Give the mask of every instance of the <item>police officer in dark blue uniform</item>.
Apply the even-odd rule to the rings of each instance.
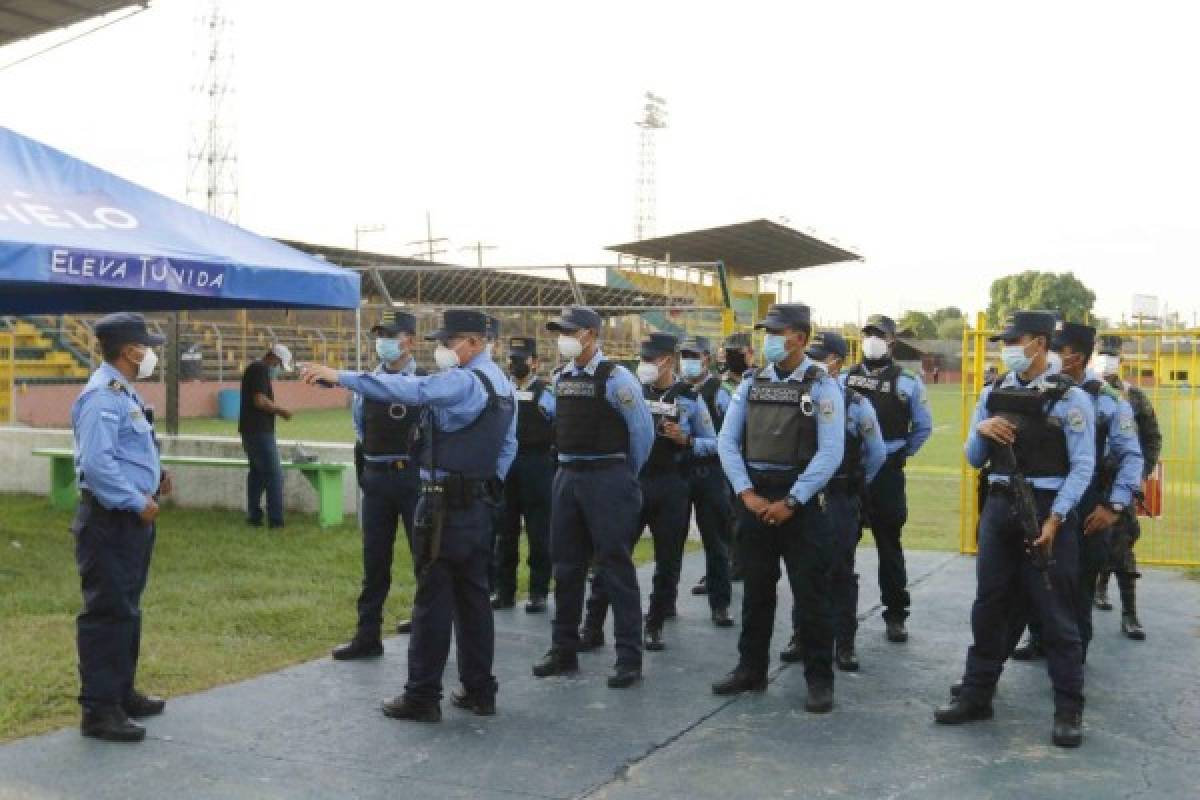
[[[105,362],[93,373],[71,410],[76,449],[75,467],[82,496],[72,526],[84,606],[77,618],[77,643],[81,683],[82,735],[110,741],[137,742],[145,738],[145,729],[130,720],[160,714],[166,704],[161,698],[143,695],[135,686],[141,634],[141,598],[147,582],[159,511],[158,499],[171,491],[170,478],[161,469],[151,413],[135,390],[134,381],[150,378],[158,361],[154,348],[163,345],[163,337],[149,332],[141,314],[115,313],[98,320],[93,328]]]
[[[732,395],[740,384],[745,374],[756,368],[755,357],[751,335],[744,332],[736,332],[727,336],[723,344],[716,367],[722,379],[723,387]],[[736,498],[731,488],[729,493],[730,505],[730,520],[729,525],[731,537],[730,577],[732,582],[740,582],[744,576],[740,558],[740,547],[737,539],[738,529],[736,522]]]
[[[323,366],[305,369],[306,382],[322,380],[342,385],[369,400],[426,407],[418,456],[422,482],[414,529],[414,542],[420,577],[414,603],[405,692],[382,706],[385,716],[432,723],[441,719],[442,678],[454,630],[462,688],[451,695],[453,705],[480,715],[494,715],[497,684],[493,675],[494,631],[488,584],[491,556],[491,514],[499,495],[499,482],[506,475],[516,452],[516,413],[513,386],[486,353],[486,315],[473,310],[447,310],[441,328],[426,337],[438,341],[434,359],[442,372],[429,376],[341,372]]]
[[[1091,480],[1095,457],[1094,419],[1089,397],[1070,380],[1048,369],[1047,352],[1056,327],[1053,313],[1018,311],[998,338],[1004,342],[1003,359],[1009,372],[982,392],[974,413],[966,448],[967,459],[976,469],[990,463],[989,490],[979,523],[978,584],[971,615],[974,644],[968,649],[965,673],[960,691],[951,704],[934,712],[937,723],[956,724],[991,718],[994,689],[1012,648],[1012,627],[1025,603],[1040,622],[1056,702],[1052,738],[1056,745],[1073,748],[1082,742],[1083,679],[1082,652],[1076,612],[1078,597],[1078,504]],[[1044,574],[1025,550],[1021,521],[1017,516],[1011,475],[1018,467],[1031,486],[1040,536],[1032,545],[1053,557]]]
[[[638,531],[642,496],[637,477],[649,454],[654,438],[654,425],[640,386],[629,371],[605,358],[600,348],[601,316],[588,307],[571,306],[546,327],[559,333],[558,352],[569,361],[555,376],[556,415],[555,438],[559,466],[554,479],[551,518],[551,544],[555,593],[552,647],[532,671],[537,678],[577,672],[580,631],[588,566],[594,561],[597,576],[602,579],[613,607],[617,662],[607,684],[612,688],[629,688],[641,679],[642,656],[640,591],[631,549]]]
[[[518,404],[517,455],[505,483],[504,507],[497,533],[496,554],[496,593],[493,599],[493,609],[512,608],[515,603],[520,537],[523,519],[528,542],[529,598],[525,608],[527,613],[545,612],[552,567],[549,544],[549,529],[552,483],[554,472],[553,454],[555,399],[547,384],[536,374],[538,365],[536,339],[532,337],[510,337],[508,341],[509,373],[515,387]]]
[[[421,407],[392,402],[380,402],[355,394],[352,401],[352,417],[363,458],[361,483],[362,493],[363,576],[362,589],[357,603],[358,621],[356,634],[350,642],[335,649],[332,654],[335,660],[352,660],[383,655],[381,632],[383,610],[390,588],[397,526],[402,522],[411,553],[415,509],[420,493],[420,473],[415,458],[415,445],[418,438]],[[417,368],[413,352],[413,339],[416,333],[416,317],[404,311],[385,311],[379,324],[372,328],[379,364],[375,374],[424,375],[424,371]]]
[[[863,361],[843,376],[843,383],[867,397],[875,409],[888,451],[888,458],[869,491],[869,521],[878,554],[878,572],[887,639],[892,642],[906,642],[908,635],[905,623],[910,603],[901,535],[908,516],[904,467],[908,459],[915,456],[932,434],[933,424],[925,388],[919,376],[895,363],[891,356],[896,334],[895,321],[884,315],[870,315],[863,329]]]
[[[758,326],[767,330],[763,352],[770,366],[744,378],[730,405],[718,442],[721,463],[739,499],[739,538],[746,572],[738,664],[726,679],[713,685],[714,694],[726,695],[766,689],[781,558],[787,565],[796,603],[802,609],[800,622],[808,687],[806,710],[822,714],[833,709],[833,637],[829,584],[833,550],[833,531],[825,491],[844,455],[845,417],[842,396],[834,378],[804,354],[812,333],[810,308],[802,304],[776,304]]]

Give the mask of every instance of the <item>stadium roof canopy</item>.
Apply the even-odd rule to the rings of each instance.
[[[575,288],[581,293],[583,302],[604,315],[627,314],[644,308],[694,306],[694,298],[605,285],[577,279],[574,287],[569,279],[529,273],[535,269],[516,266],[501,268],[466,267],[411,258],[289,240],[279,240],[284,244],[336,264],[363,272],[362,293],[367,302],[389,304],[400,303],[447,307],[515,308],[553,310],[576,302]],[[575,267],[586,275],[610,268],[589,266]],[[566,265],[553,268],[554,275],[567,275]]]
[[[0,0],[0,47],[47,32],[68,26],[132,6],[148,6],[148,0],[133,2],[126,0]]]
[[[842,262],[863,260],[860,255],[771,220],[760,219],[747,222],[699,230],[611,246],[606,249],[625,255],[661,262],[711,262],[722,261],[730,274],[739,277],[751,277]]]

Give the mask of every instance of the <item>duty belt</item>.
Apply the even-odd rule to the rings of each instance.
[[[370,470],[383,471],[402,471],[406,469],[411,465],[411,461],[407,458],[385,461],[381,461],[365,460],[365,467]]]
[[[467,478],[461,475],[450,475],[437,479],[422,479],[421,488],[422,493],[439,494],[445,498],[446,507],[452,509],[467,508],[475,500],[489,497],[487,480],[471,478]]]
[[[560,461],[558,467],[575,471],[589,471],[603,469],[616,465],[625,463],[625,459],[621,458],[600,458],[596,459],[591,459]]]
[[[802,473],[800,469],[765,470],[761,469],[748,468],[748,476],[755,488],[780,488],[792,486]]]

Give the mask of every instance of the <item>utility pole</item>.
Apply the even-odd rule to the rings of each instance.
[[[435,249],[435,245],[448,243],[448,239],[444,237],[434,238],[432,231],[431,216],[428,210],[426,212],[426,238],[406,243],[410,246],[415,246],[419,245],[423,246],[425,256],[427,261],[432,262],[435,260],[435,256],[447,253],[446,249]]]
[[[638,241],[655,236],[656,214],[656,132],[667,127],[666,114],[666,100],[648,91],[644,95],[643,117],[634,124],[640,129],[639,168],[638,172],[635,225],[635,237]]]
[[[480,240],[473,244],[459,248],[462,251],[474,251],[476,254],[477,267],[483,268],[483,251],[498,249],[498,246],[484,244]]]
[[[354,241],[354,248],[356,252],[360,250],[360,239],[363,234],[382,232],[386,230],[386,226],[381,224],[356,224],[354,231],[355,236]]]

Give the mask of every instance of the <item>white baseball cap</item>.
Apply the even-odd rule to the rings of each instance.
[[[282,369],[286,372],[292,371],[292,355],[290,350],[284,345],[280,343],[274,343],[271,347],[269,352],[279,358],[282,363]]]

